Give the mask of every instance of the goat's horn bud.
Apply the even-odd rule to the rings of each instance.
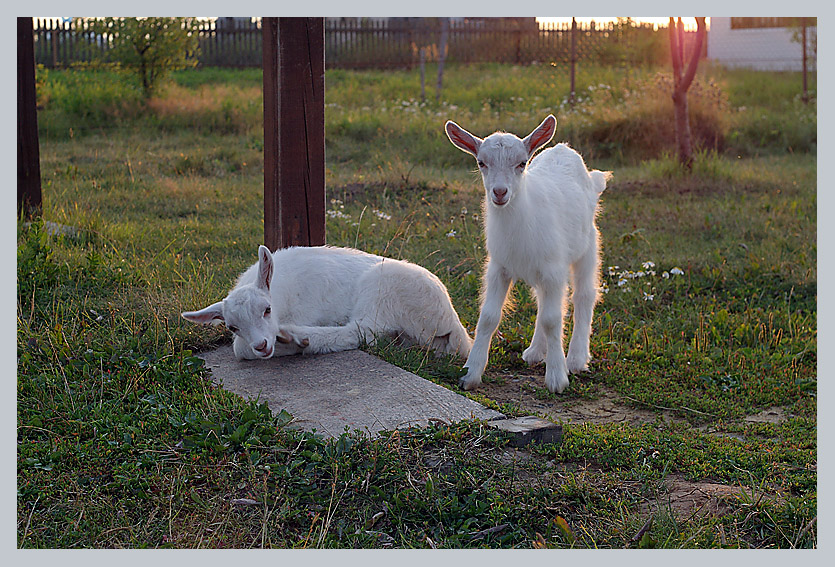
[[[288,344],[292,342],[292,338],[286,331],[282,330],[277,334],[277,341],[283,344]]]

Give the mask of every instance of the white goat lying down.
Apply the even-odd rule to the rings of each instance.
[[[534,289],[538,310],[532,342],[521,356],[529,365],[544,361],[546,366],[546,385],[550,392],[562,392],[569,384],[568,373],[586,370],[590,360],[589,343],[593,310],[598,298],[600,262],[599,255],[599,234],[595,224],[599,196],[604,191],[611,172],[588,171],[581,156],[564,143],[547,149],[532,160],[534,153],[552,139],[556,128],[556,119],[551,114],[524,140],[511,133],[497,132],[481,140],[451,121],[446,121],[445,130],[453,145],[476,157],[486,192],[484,215],[488,259],[482,293],[482,304],[473,346],[465,366],[469,372],[460,380],[463,388],[472,389],[478,386],[487,363],[490,341],[499,324],[509,288],[514,280],[522,279]],[[573,292],[574,326],[566,360],[563,349],[563,326],[566,288],[570,275]]]
[[[226,298],[199,311],[181,313],[186,320],[202,324],[224,322],[235,335],[233,347],[237,359],[253,359],[294,354],[302,351],[311,354],[357,349],[363,340],[372,345],[377,337],[385,335],[397,338],[407,344],[417,344],[466,357],[473,342],[456,314],[444,285],[435,275],[420,266],[404,261],[377,256],[353,249],[333,247],[291,247],[271,253],[267,247],[259,246],[259,261],[244,272]]]

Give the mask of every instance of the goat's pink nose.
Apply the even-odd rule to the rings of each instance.
[[[494,195],[500,199],[504,197],[507,193],[507,189],[505,188],[494,188],[493,191]]]
[[[266,339],[254,347],[254,349],[260,352],[266,351],[267,347],[267,343]]]

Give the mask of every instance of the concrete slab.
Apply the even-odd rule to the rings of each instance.
[[[536,416],[523,416],[525,417],[492,420],[489,424],[493,428],[509,433],[509,445],[515,447],[522,447],[532,442],[558,444],[561,442],[563,433],[561,425]]]
[[[305,430],[317,432],[328,437],[338,437],[346,427],[373,435],[381,431],[428,425],[433,419],[449,423],[472,418],[488,420],[505,417],[501,414],[467,398],[359,350],[320,355],[302,355],[278,357],[267,360],[237,361],[230,345],[199,355],[211,371],[213,381],[247,399],[258,398],[266,403],[275,414],[285,409],[295,417],[294,423]]]

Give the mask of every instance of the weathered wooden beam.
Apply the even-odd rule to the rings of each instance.
[[[264,217],[265,245],[272,250],[297,245],[317,246],[325,244],[324,78],[324,18],[287,18],[263,17],[262,21],[263,45],[264,119]]]
[[[39,158],[39,146],[36,103],[33,20],[29,17],[17,17],[17,24],[17,189],[18,217],[30,218],[38,215],[42,207],[42,197]]]

